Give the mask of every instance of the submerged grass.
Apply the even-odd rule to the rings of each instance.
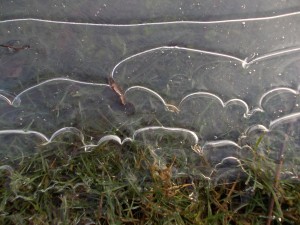
[[[237,177],[234,181],[216,184],[203,176],[176,173],[176,166],[181,164],[175,156],[168,164],[162,166],[150,148],[140,146],[133,144],[126,144],[122,146],[110,143],[98,147],[91,152],[85,152],[75,145],[61,143],[41,146],[38,153],[30,158],[3,162],[0,171],[0,224],[244,224],[266,224],[268,212],[268,204],[270,197],[274,197],[275,205],[273,211],[273,224],[300,224],[300,184],[291,180],[281,180],[276,188],[273,188],[275,165],[264,158],[259,158],[255,161],[243,160],[242,163],[246,176]]]

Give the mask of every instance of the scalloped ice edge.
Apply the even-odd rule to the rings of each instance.
[[[185,135],[190,137],[191,142],[191,146],[195,146],[199,144],[199,139],[195,132],[187,129],[181,128],[172,127],[154,126],[149,126],[151,127],[146,127],[135,130],[132,137],[127,137],[122,140],[119,136],[115,135],[106,135],[101,138],[96,144],[91,143],[87,144],[85,141],[83,132],[77,128],[73,127],[65,127],[58,130],[52,134],[50,138],[42,133],[36,131],[28,130],[0,130],[0,135],[3,134],[5,135],[10,134],[35,135],[41,139],[43,145],[46,145],[55,141],[55,139],[61,135],[66,133],[70,133],[74,134],[79,137],[80,141],[84,145],[80,148],[84,148],[86,152],[106,142],[113,141],[121,145],[127,142],[131,142],[138,141],[137,136],[142,133],[145,132],[155,133],[157,131],[162,131],[168,133],[181,133]],[[286,123],[293,122],[300,119],[300,112],[299,112],[271,121],[269,125],[269,129],[262,125],[258,124],[254,125],[250,127],[245,130],[244,135],[251,135],[251,133],[256,131],[269,132],[273,131],[277,127],[281,125]],[[217,141],[206,141],[202,147],[202,149],[213,146],[211,147],[229,146],[236,147],[240,149],[244,147],[233,141],[229,140],[221,140]]]
[[[282,87],[278,87],[265,92],[259,100],[258,105],[251,110],[246,102],[241,99],[236,99],[238,98],[227,100],[229,101],[224,102],[221,98],[214,94],[209,92],[196,92],[189,94],[182,98],[178,106],[179,110],[184,102],[194,98],[201,97],[209,98],[214,99],[224,108],[228,106],[236,104],[241,106],[245,109],[244,118],[250,118],[254,113],[259,112],[263,112],[265,111],[262,105],[265,98],[269,96],[275,96],[279,92],[284,92],[291,93],[295,95],[299,95],[299,90],[295,90],[291,88]],[[21,102],[21,96],[27,92],[33,89],[41,86],[48,83],[58,81],[65,81],[73,83],[78,83],[78,84],[95,86],[104,87],[111,87],[107,84],[99,83],[84,82],[71,79],[67,78],[53,78],[40,83],[29,88],[21,92],[11,101],[4,95],[0,94],[0,98],[6,102],[10,105],[16,107],[20,106]],[[168,110],[168,106],[170,106],[163,98],[163,97],[156,92],[146,87],[140,86],[132,86],[125,90],[125,95],[132,91],[137,90],[146,92],[157,98],[164,106],[167,112],[172,110]]]

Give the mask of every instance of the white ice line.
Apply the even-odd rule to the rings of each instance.
[[[11,99],[9,99],[3,95],[1,93],[0,95],[0,99],[3,99],[5,101],[10,105],[13,103],[9,100]]]
[[[132,86],[125,91],[125,96],[127,92],[128,94],[128,91],[133,90],[142,90],[147,92],[155,96],[156,97],[166,106],[167,104],[163,98],[156,92],[148,88],[141,86]]]
[[[215,148],[226,146],[233,146],[238,148],[241,149],[241,145],[240,147],[236,142],[229,140],[220,140],[218,141],[211,141],[205,142],[202,148],[211,147],[211,146]]]
[[[276,88],[269,91],[268,91],[262,95],[260,99],[258,104],[259,108],[262,108],[262,102],[265,97],[270,94],[275,93],[279,91],[283,91],[292,93],[296,95],[300,94],[299,93],[299,91],[289,88],[283,87],[279,88]]]
[[[276,126],[283,124],[292,122],[299,119],[300,118],[300,114],[298,111],[297,113],[293,113],[289,115],[285,116],[282,117],[277,119],[270,122],[269,126],[269,130],[273,130]]]
[[[195,144],[197,144],[199,140],[197,135],[193,131],[186,129],[182,128],[164,127],[154,126],[150,126],[152,127],[145,127],[137,130],[133,133],[132,138],[128,137],[123,139],[123,142],[118,135],[106,135],[101,138],[97,143],[98,144],[86,144],[84,140],[84,136],[82,132],[78,129],[74,127],[64,127],[56,131],[52,134],[50,138],[47,137],[43,134],[39,132],[30,130],[26,131],[27,130],[0,130],[0,135],[3,134],[22,134],[27,135],[32,134],[36,135],[41,138],[44,142],[41,144],[45,145],[51,143],[55,138],[61,134],[68,133],[72,133],[80,137],[82,145],[83,144],[82,148],[88,149],[92,147],[96,147],[103,143],[107,141],[114,141],[120,144],[121,145],[126,142],[135,140],[136,135],[139,133],[147,131],[153,131],[162,130],[167,132],[169,131],[187,133],[185,134],[189,134],[193,137],[194,143]]]
[[[291,49],[284,50],[280,50],[276,52],[272,53],[269,53],[253,59],[248,62],[247,63],[247,64],[251,64],[255,62],[263,60],[269,58],[274,57],[280,55],[287,54],[295,52],[300,51],[300,47]]]
[[[64,127],[56,131],[52,134],[50,138],[49,138],[45,135],[44,134],[37,131],[29,130],[11,129],[13,130],[0,130],[0,135],[3,134],[20,134],[29,135],[31,134],[36,135],[44,141],[44,145],[49,143],[53,141],[54,139],[54,138],[63,133],[71,133],[75,134],[80,137],[80,139],[83,145],[86,145],[84,141],[84,137],[81,131],[78,129],[74,127]]]
[[[49,142],[51,140],[49,139],[43,134],[39,132],[35,131],[27,130],[29,131],[21,130],[0,130],[0,134],[23,134],[27,135],[32,134],[36,135],[43,139],[45,142]]]
[[[109,87],[109,85],[107,84],[94,83],[88,82],[84,82],[70,79],[66,78],[54,78],[42,82],[36,85],[32,86],[31,87],[26,89],[21,92],[15,97],[11,103],[11,105],[14,105],[15,102],[18,101],[20,96],[24,93],[35,88],[47,83],[49,83],[53,81],[69,81],[73,83],[83,84],[87,85],[100,86],[105,86]]]
[[[159,50],[163,51],[164,50],[182,50],[190,52],[195,52],[197,53],[210,55],[217,56],[234,60],[238,61],[242,66],[243,68],[247,68],[249,65],[254,63],[255,62],[261,61],[268,58],[275,57],[280,55],[292,53],[300,51],[300,47],[294,48],[292,49],[280,50],[276,52],[271,53],[267,53],[264,55],[252,59],[248,61],[248,57],[244,59],[239,58],[231,55],[215,52],[202,50],[198,49],[189,48],[177,46],[161,46],[154,48],[150,49],[131,55],[120,61],[114,66],[111,73],[111,77],[113,78],[115,73],[115,71],[121,64],[134,58],[152,52]]]
[[[300,112],[295,112],[297,113],[294,113],[281,117],[270,122],[269,126],[268,127],[270,128],[268,128],[263,125],[259,124],[253,125],[247,128],[244,133],[247,134],[248,134],[254,131],[258,130],[264,132],[270,132],[275,129],[277,128],[275,127],[282,125],[293,122],[300,119]]]
[[[282,14],[271,16],[252,18],[243,18],[226,20],[204,21],[180,21],[158,22],[147,22],[143,23],[125,24],[120,24],[92,23],[76,22],[60,21],[44,19],[34,18],[24,18],[12,19],[4,20],[0,21],[0,24],[3,23],[17,22],[28,21],[40,22],[58,24],[79,25],[90,26],[111,27],[130,27],[147,26],[160,25],[181,24],[215,24],[228,23],[245,22],[258,21],[271,20],[298,15],[300,15],[300,11],[295,11],[297,12],[285,13],[287,14]]]
[[[190,98],[197,97],[207,97],[215,99],[220,103],[223,108],[224,108],[230,105],[238,102],[238,103],[244,107],[245,111],[245,116],[247,117],[252,115],[253,114],[253,110],[252,112],[249,112],[249,108],[248,104],[244,101],[240,99],[231,99],[225,102],[218,96],[214,94],[207,92],[196,92],[185,96],[181,101],[179,104],[179,108],[181,108],[182,103],[186,100]],[[260,111],[264,109],[258,109],[258,108],[254,110],[258,110]]]
[[[191,97],[195,97],[200,95],[203,96],[215,98],[224,108],[225,106],[225,105],[222,99],[216,95],[208,92],[194,92],[196,93],[192,93],[187,95],[183,98],[179,104],[179,107],[181,107],[182,103],[187,99]]]
[[[193,138],[196,145],[199,141],[199,139],[195,132],[192,131],[187,129],[181,128],[166,127],[158,126],[153,126],[149,127],[141,128],[137,130],[133,133],[132,139],[135,140],[136,135],[141,132],[148,131],[154,131],[158,130],[173,131],[178,132],[189,133]]]
[[[243,65],[244,64],[248,64],[251,62],[246,62],[246,61],[241,59],[234,56],[229,55],[220,53],[202,50],[190,48],[183,47],[177,46],[162,46],[158,47],[146,50],[132,55],[122,60],[115,65],[112,70],[111,75],[113,78],[116,69],[118,66],[127,61],[134,58],[157,50],[171,50],[175,49],[178,50],[182,50],[199,53],[201,54],[205,54],[223,57],[238,61]]]

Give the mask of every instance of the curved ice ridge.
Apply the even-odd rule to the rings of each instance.
[[[82,147],[87,151],[102,144],[106,142],[113,141],[121,145],[127,142],[139,141],[138,135],[147,133],[151,135],[160,134],[165,131],[165,135],[176,134],[182,135],[182,137],[189,137],[191,147],[194,146],[199,145],[199,138],[195,132],[191,130],[182,128],[174,127],[152,126],[136,129],[131,137],[127,137],[122,140],[119,136],[115,135],[106,135],[102,137],[95,143],[86,143],[83,132],[77,128],[73,127],[65,127],[58,130],[52,134],[50,138],[43,134],[43,133],[31,130],[0,130],[0,135],[19,134],[22,135],[33,135],[38,137],[41,141],[41,145],[46,145],[52,142],[61,135],[68,133],[76,135],[80,140],[83,146]],[[272,121],[269,124],[269,129],[263,125],[259,124],[254,125],[246,129],[243,136],[247,136],[256,131],[269,132],[275,129],[279,126],[288,123],[293,122],[300,119],[300,112],[288,115]],[[230,140],[225,140],[211,141],[207,140],[203,145],[201,149],[204,150],[212,148],[210,147],[216,148],[228,146],[235,148],[241,149],[244,147],[235,142]],[[198,154],[202,154],[199,151]]]
[[[260,131],[266,133],[270,132],[282,125],[287,124],[300,120],[300,112],[296,112],[298,113],[293,113],[279,118],[270,122],[269,124],[269,128],[268,128],[263,125],[259,124],[253,125],[246,129],[245,134],[246,135],[256,131]]]
[[[194,144],[197,144],[199,140],[198,137],[195,132],[192,131],[187,129],[181,128],[162,127],[159,126],[150,126],[152,127],[147,127],[136,130],[133,135],[133,140],[135,140],[135,138],[139,133],[147,131],[165,131],[175,133],[185,133],[191,136],[193,140]]]
[[[256,108],[250,111],[248,106],[246,102],[240,99],[231,99],[225,102],[219,97],[217,95],[207,92],[198,92],[187,95],[183,98],[179,104],[179,108],[181,108],[181,105],[186,101],[195,98],[200,97],[204,97],[211,98],[217,100],[223,108],[234,104],[237,105],[241,105],[245,110],[244,117],[246,118],[250,117],[254,113],[258,111],[264,112],[262,111],[265,111],[261,108]]]
[[[170,109],[170,105],[177,109],[178,109],[177,113],[180,113],[180,109],[184,103],[192,99],[199,98],[209,98],[218,102],[223,108],[227,107],[231,105],[239,105],[245,110],[244,117],[247,118],[251,117],[254,113],[259,112],[263,112],[265,111],[262,104],[265,99],[275,96],[282,93],[290,93],[295,95],[299,95],[299,91],[290,88],[282,87],[272,89],[263,94],[259,101],[257,106],[250,110],[247,103],[241,99],[231,99],[225,102],[218,96],[212,93],[208,92],[197,92],[189,94],[183,97],[178,106],[174,106],[167,103],[167,102],[163,97],[153,90],[142,86],[132,86],[125,90],[124,94],[126,96],[131,92],[137,90],[145,92],[153,96],[159,100],[165,107],[166,111],[170,111],[175,112]],[[40,87],[45,84],[52,82],[59,81],[63,81],[85,85],[97,86],[102,87],[111,87],[107,84],[83,82],[66,78],[53,78],[55,79],[50,79],[33,86],[21,92],[12,100],[8,99],[5,95],[0,94],[0,99],[2,99],[12,106],[17,107],[21,105],[21,99],[22,95],[31,90]]]
[[[104,143],[109,141],[113,141],[121,145],[127,142],[132,142],[138,140],[137,136],[142,133],[149,132],[152,134],[158,131],[162,131],[168,133],[173,133],[182,134],[186,135],[190,137],[192,141],[191,146],[197,144],[199,140],[197,134],[187,129],[171,127],[164,127],[152,126],[150,127],[145,127],[134,131],[132,137],[128,137],[121,140],[120,136],[114,135],[107,135],[102,137],[96,144],[92,143],[86,143],[83,133],[78,128],[72,127],[65,127],[58,130],[52,134],[50,138],[43,134],[43,133],[31,130],[0,130],[0,135],[20,134],[23,135],[34,135],[38,137],[41,141],[41,145],[46,145],[50,143],[55,141],[56,138],[63,134],[70,133],[76,135],[80,140],[83,145],[82,148],[84,148],[86,151],[91,148],[96,147]]]
[[[82,145],[80,148],[87,152],[92,151],[99,146],[104,143],[112,141],[120,145],[122,145],[127,142],[132,142],[136,141],[139,142],[137,135],[147,133],[151,135],[160,134],[160,136],[163,131],[163,135],[178,134],[182,135],[182,140],[189,137],[189,144],[191,152],[196,146],[197,150],[199,148],[208,153],[211,147],[216,148],[228,147],[237,149],[241,150],[243,148],[236,143],[232,141],[228,140],[214,141],[208,141],[204,143],[203,147],[200,147],[199,143],[199,139],[197,135],[192,131],[187,129],[171,127],[166,127],[152,126],[150,127],[146,127],[136,130],[133,135],[122,140],[119,136],[115,135],[107,135],[101,138],[96,144],[90,143],[85,142],[83,133],[79,129],[72,127],[66,127],[58,130],[49,138],[42,133],[30,130],[26,131],[22,130],[4,130],[0,131],[0,135],[3,134],[15,134],[30,135],[34,135],[41,139],[41,145],[46,145],[52,142],[55,142],[55,138],[66,133],[70,133],[74,134],[80,138]],[[193,151],[202,156],[203,152],[201,151]],[[10,168],[0,167],[0,169],[8,169],[11,173]],[[224,162],[222,161],[215,166],[215,168],[220,165]],[[231,157],[238,161],[239,161],[236,157]]]
[[[58,21],[45,19],[33,18],[26,18],[12,19],[4,20],[0,21],[0,24],[3,23],[17,22],[28,21],[59,24],[78,25],[90,26],[115,27],[126,27],[147,26],[160,25],[181,24],[208,24],[227,23],[246,22],[257,21],[272,20],[287,17],[295,16],[300,15],[300,11],[295,11],[297,12],[294,12],[282,14],[270,16],[253,18],[243,18],[226,20],[206,21],[179,21],[157,22],[142,23],[126,24],[108,24],[92,23],[76,22]]]
[[[11,166],[7,165],[3,165],[1,166],[0,167],[0,171],[7,171],[10,176],[13,174],[14,170]]]
[[[296,48],[278,50],[275,52],[269,53],[265,53],[265,54],[255,58],[252,55],[243,59],[231,55],[215,52],[202,50],[200,49],[189,48],[177,46],[161,46],[154,48],[150,49],[137,53],[127,57],[116,64],[113,68],[111,73],[111,77],[114,77],[115,72],[117,68],[118,67],[125,62],[137,57],[144,55],[148,53],[160,50],[160,51],[167,50],[180,50],[189,52],[193,52],[201,54],[205,54],[229,59],[234,60],[240,63],[244,69],[248,68],[249,66],[255,62],[258,62],[269,58],[276,57],[282,55],[291,54],[295,52],[299,52],[300,51],[300,47]]]
[[[41,86],[48,83],[55,81],[68,81],[74,83],[86,85],[97,86],[104,86],[109,87],[109,85],[107,84],[98,83],[86,82],[74,80],[67,78],[54,78],[42,82],[38,84],[24,90],[17,95],[15,97],[12,101],[3,95],[0,94],[0,99],[2,99],[8,103],[8,104],[16,107],[20,105],[21,104],[21,100],[20,97],[25,93],[33,89]]]
[[[299,90],[295,90],[290,88],[283,87],[279,87],[279,88],[272,89],[263,94],[259,101],[258,105],[261,109],[262,107],[262,103],[265,98],[269,96],[275,96],[279,94],[279,93],[288,92],[286,93],[291,93],[295,95],[299,95]]]
[[[291,93],[296,95],[300,95],[298,90],[290,89],[292,88],[278,87],[280,88],[275,88],[263,94],[261,98],[259,100],[258,105],[251,110],[249,108],[248,104],[244,101],[240,99],[231,99],[225,102],[219,97],[216,95],[212,93],[206,92],[198,92],[192,93],[183,97],[178,106],[179,112],[180,114],[180,110],[185,102],[192,99],[201,97],[210,98],[217,101],[224,108],[231,105],[237,105],[242,106],[245,110],[244,117],[247,118],[251,117],[254,113],[259,112],[263,112],[265,111],[262,105],[264,100],[267,98],[272,97],[279,94],[284,92]],[[162,96],[161,96],[156,92],[148,88],[141,86],[132,86],[125,91],[125,95],[129,93],[130,91],[139,90],[144,91],[150,94],[155,97],[164,105],[166,110],[168,110],[169,106]]]
[[[221,162],[215,165],[215,170],[219,168],[220,168],[224,167],[224,164],[227,168],[229,163],[231,166],[238,167],[242,169],[242,171],[246,172],[246,171],[243,166],[241,162],[238,158],[234,157],[225,157],[225,158],[221,160]],[[212,173],[215,172],[214,170]]]
[[[243,148],[236,143],[236,142],[228,140],[221,140],[217,141],[211,141],[205,142],[202,148],[203,150],[210,147],[217,147],[230,146],[235,147],[240,149]]]
[[[42,143],[43,144],[47,144],[53,142],[54,139],[60,135],[66,133],[72,133],[78,136],[83,144],[85,145],[84,138],[84,137],[81,131],[78,129],[74,127],[66,127],[62,128],[53,133],[49,139],[45,134],[35,131],[29,130],[0,130],[0,135],[3,134],[7,135],[8,134],[13,134],[30,135],[34,135],[41,139]]]
[[[95,144],[88,144],[83,147],[87,150],[96,147],[104,143],[109,141],[113,141],[121,145],[122,145],[127,142],[131,142],[136,141],[138,140],[137,136],[142,133],[147,132],[151,132],[162,131],[168,133],[174,133],[185,134],[190,136],[193,142],[192,144],[191,142],[191,146],[197,144],[199,140],[197,135],[194,132],[187,129],[181,128],[168,127],[150,126],[152,127],[147,127],[141,128],[137,130],[133,133],[132,137],[126,137],[126,138],[122,140],[119,136],[115,135],[107,135],[103,137]]]

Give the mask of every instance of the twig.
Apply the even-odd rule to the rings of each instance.
[[[31,47],[29,45],[25,45],[20,47],[15,47],[11,45],[1,44],[0,43],[0,47],[2,47],[10,49],[14,51],[18,51],[28,49]]]
[[[113,91],[118,95],[120,100],[121,104],[125,106],[126,104],[126,102],[123,90],[121,88],[115,81],[112,77],[108,77],[108,83]]]

